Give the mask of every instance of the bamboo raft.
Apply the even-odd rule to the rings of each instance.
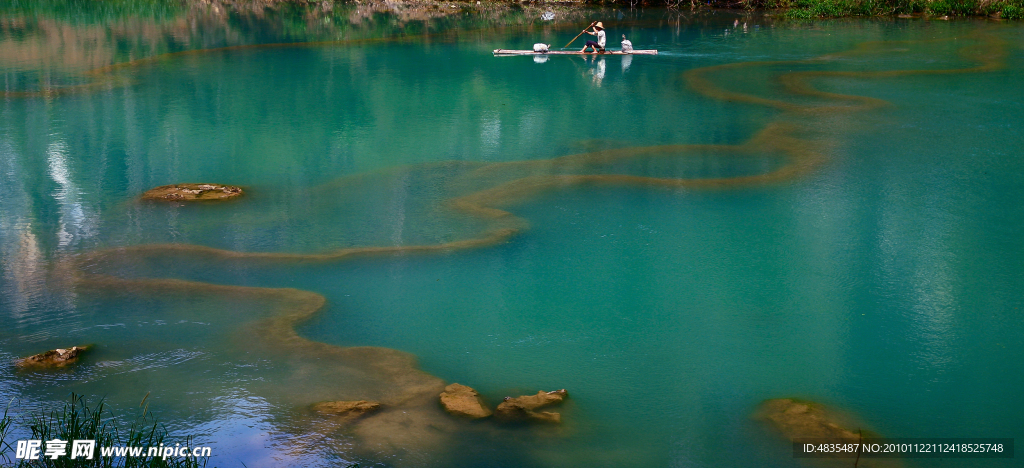
[[[613,51],[609,50],[599,53],[584,52],[576,51],[559,51],[537,52],[530,50],[519,50],[497,49],[493,51],[494,56],[511,56],[534,55],[658,55],[658,50],[634,50],[631,52]]]

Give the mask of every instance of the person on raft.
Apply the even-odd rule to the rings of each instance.
[[[584,31],[591,35],[597,36],[597,41],[588,40],[581,52],[585,53],[587,48],[590,47],[593,49],[593,53],[604,52],[606,43],[606,34],[602,22],[596,22],[593,26],[593,31]]]

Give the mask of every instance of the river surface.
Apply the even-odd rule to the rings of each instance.
[[[1024,91],[1024,23],[871,19],[795,22],[723,12],[690,17],[671,11],[593,10],[547,24],[526,11],[507,21],[435,20],[359,12],[271,17],[171,10],[110,19],[33,11],[4,14],[0,58],[5,97],[0,106],[0,355],[3,361],[77,343],[96,346],[74,368],[33,373],[0,366],[0,398],[25,416],[75,393],[106,399],[118,413],[131,414],[143,397],[175,436],[213,447],[212,466],[571,466],[800,467],[786,441],[751,415],[765,399],[797,396],[849,413],[856,426],[887,437],[998,437],[1024,440],[1024,314]],[[567,388],[560,427],[461,421],[444,414],[434,398],[451,381],[475,387],[493,407],[505,397]],[[493,57],[493,48],[528,49],[537,41],[562,46],[592,19],[603,19],[612,49],[625,33],[637,49],[658,49],[657,56]],[[147,188],[181,182],[235,183],[248,192],[237,201],[193,205],[139,202]],[[381,400],[382,413],[352,423],[309,411],[320,400]],[[906,467],[1017,467],[1013,460],[904,460]]]

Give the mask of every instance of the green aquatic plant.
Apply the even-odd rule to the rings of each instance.
[[[0,463],[6,464],[12,462],[7,453],[12,450],[11,446],[7,439],[10,433],[13,423],[13,417],[9,416],[10,403],[5,407],[5,411],[0,421]]]
[[[99,452],[99,447],[159,447],[165,444],[169,432],[148,412],[148,405],[144,406],[141,414],[129,423],[124,433],[119,427],[119,420],[108,409],[103,399],[91,406],[83,395],[72,393],[61,408],[44,411],[29,418],[27,422],[31,435],[28,439],[46,441],[55,439],[64,441],[85,440],[95,440],[96,454],[91,458],[62,456],[55,459],[42,456],[35,460],[16,460],[19,468],[39,467],[52,468],[93,467],[111,468],[115,467],[134,468],[197,468],[206,465],[208,459],[204,457],[167,457],[143,455],[135,457],[102,457]],[[9,413],[9,405],[0,424],[0,463],[11,464],[15,449],[7,439],[16,420]],[[192,437],[186,437],[184,445],[191,446]]]
[[[72,393],[69,399],[60,410],[55,409],[47,413],[41,413],[31,417],[30,426],[32,434],[31,439],[44,440],[58,439],[68,441],[94,439],[98,446],[108,446],[115,445],[117,440],[116,431],[112,417],[104,418],[105,403],[101,400],[95,407],[90,407],[83,396]],[[50,460],[41,456],[41,460],[33,461],[30,465],[39,466],[73,466],[65,463],[73,460]],[[100,463],[93,466],[105,466]]]

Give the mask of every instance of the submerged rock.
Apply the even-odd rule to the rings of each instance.
[[[149,200],[178,201],[198,201],[221,200],[233,198],[240,196],[244,193],[241,187],[218,184],[204,184],[185,183],[181,184],[167,185],[154,188],[147,191],[142,195],[142,199]]]
[[[568,396],[565,389],[547,392],[541,391],[534,395],[515,397],[508,397],[496,408],[495,417],[507,421],[525,420],[538,422],[561,423],[561,414],[554,412],[539,412],[535,410],[543,407],[560,403]]]
[[[340,416],[346,419],[356,419],[381,409],[381,403],[363,400],[358,401],[339,401],[323,402],[313,405],[312,409],[317,412],[334,416]]]
[[[17,366],[23,368],[61,368],[76,362],[80,354],[88,349],[88,346],[72,346],[74,347],[63,349],[56,349],[24,358],[16,362]]]
[[[841,439],[858,439],[858,435],[855,431],[842,427],[839,416],[817,403],[793,399],[774,399],[763,402],[757,413],[757,417],[768,422],[782,433],[788,439],[804,438]]]
[[[851,443],[855,444],[863,438],[880,436],[865,430],[849,429],[853,426],[843,414],[818,403],[794,399],[774,399],[763,402],[754,417],[767,423],[791,441],[798,439],[816,439],[820,442],[846,444]],[[839,457],[835,458],[808,458],[802,459],[803,464],[823,468],[846,468],[854,465],[855,457]],[[855,463],[862,468],[904,468],[903,462],[898,459],[872,458],[858,458]]]
[[[454,383],[445,387],[444,392],[440,394],[440,401],[445,410],[454,415],[474,419],[485,418],[491,416],[492,412],[484,403],[478,392],[476,392],[473,388],[456,383]]]

